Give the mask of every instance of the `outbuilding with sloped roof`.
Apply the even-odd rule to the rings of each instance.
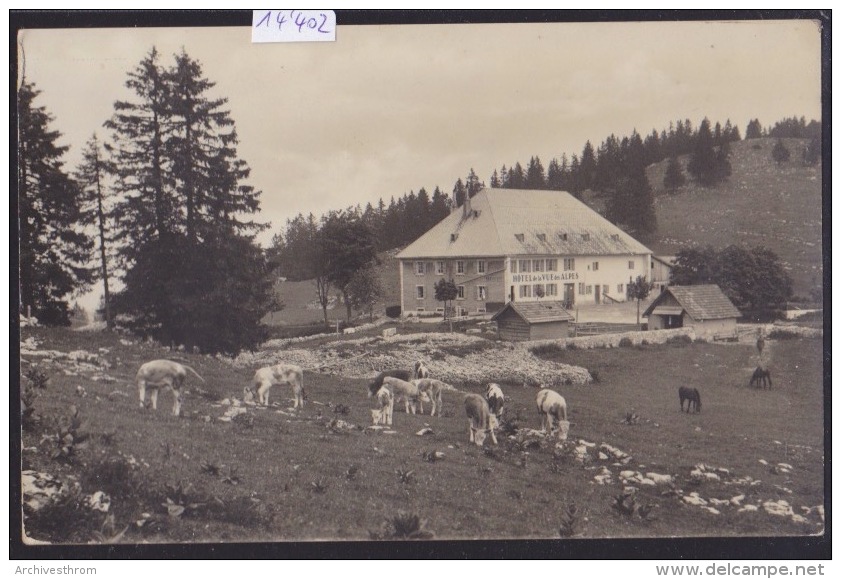
[[[736,337],[736,323],[741,314],[718,286],[713,284],[687,286],[669,286],[655,299],[643,313],[643,317],[648,317],[648,330],[680,328],[690,326],[694,328],[696,336],[717,339],[732,338]]]
[[[557,301],[547,301],[543,302],[509,302],[490,319],[497,323],[498,335],[500,339],[510,341],[521,341],[565,338],[569,336],[570,322],[574,321],[573,317],[564,307],[564,303]]]

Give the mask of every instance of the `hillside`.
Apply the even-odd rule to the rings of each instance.
[[[822,285],[822,215],[821,166],[806,167],[800,162],[801,154],[807,143],[805,139],[782,139],[791,153],[791,161],[778,167],[770,155],[776,139],[766,138],[733,143],[731,150],[732,176],[715,189],[707,189],[690,182],[672,196],[662,187],[667,160],[648,168],[648,178],[655,191],[658,231],[655,238],[647,244],[656,254],[673,255],[683,247],[709,244],[717,248],[733,244],[749,247],[762,245],[776,252],[794,280],[794,293],[807,297],[810,290]],[[688,159],[686,155],[680,159],[685,169]]]
[[[764,138],[732,143],[730,160],[732,167],[732,176],[716,188],[704,188],[690,181],[673,194],[665,190],[663,183],[667,160],[648,167],[648,177],[654,192],[659,231],[646,243],[657,255],[673,255],[683,248],[707,245],[720,248],[733,244],[750,247],[763,245],[777,253],[794,281],[794,295],[809,297],[810,291],[822,286],[822,207],[821,166],[804,167],[799,160],[808,142],[804,139],[782,139],[791,153],[791,161],[778,167],[770,156],[776,139]],[[321,310],[306,307],[314,298],[313,282],[284,282],[278,287],[287,308],[266,320],[272,324],[304,324],[322,319]],[[385,291],[385,298],[378,309],[381,313],[387,305],[399,304],[399,279],[393,251],[381,253],[379,270]],[[604,198],[588,192],[583,199],[595,209],[603,213]],[[330,319],[345,319],[344,308],[327,312]],[[689,159],[687,155],[680,158],[684,171]]]
[[[315,285],[313,280],[304,281],[287,281],[278,283],[276,287],[280,298],[285,305],[284,309],[264,317],[264,323],[274,326],[306,325],[323,321],[323,313],[316,300]],[[381,315],[384,311],[386,306],[400,303],[397,262],[393,257],[398,250],[392,250],[379,254],[380,263],[376,268],[379,274],[384,290],[384,298],[375,310],[375,315]],[[346,311],[343,304],[335,298],[328,307],[328,318],[332,323],[336,320],[346,320]],[[335,290],[330,298],[336,295]]]

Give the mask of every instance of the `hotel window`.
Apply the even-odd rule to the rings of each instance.
[[[587,285],[586,288],[586,294],[590,295],[591,293],[592,295],[592,285]]]
[[[559,233],[558,235],[561,240],[563,241],[567,241],[568,239],[568,234],[566,233]]]
[[[605,295],[609,293],[609,286],[604,284],[602,290]]]
[[[521,234],[515,234],[515,239],[516,237],[517,241],[522,242],[524,241],[524,234],[520,233]]]
[[[511,273],[518,273],[518,261],[514,259],[513,258],[510,262],[510,269]]]
[[[589,233],[585,233],[581,235],[582,239],[582,241],[589,241],[590,239],[590,235]]]
[[[592,266],[592,270],[594,271],[598,271],[599,269],[599,262],[593,262]]]
[[[633,270],[635,266],[633,260],[629,260],[628,262],[628,266],[629,270]]]
[[[481,260],[477,262],[477,272],[483,275],[486,271],[486,262]]]
[[[537,234],[538,241],[545,242],[546,240],[546,234],[545,233],[541,233]]]
[[[487,300],[487,290],[486,286],[476,286],[476,299],[479,301],[483,301]]]
[[[558,265],[557,259],[547,259],[546,262],[546,271],[557,271],[557,263]]]
[[[463,261],[458,261],[457,260],[456,265],[457,274],[462,275],[465,273],[465,262]]]
[[[519,264],[520,272],[521,273],[527,273],[531,272],[531,260],[520,260],[520,266]]]
[[[444,275],[445,271],[445,263],[442,261],[437,261],[436,264],[436,273],[439,275]]]
[[[620,294],[624,293],[624,284],[617,284],[617,293]]]
[[[582,282],[580,283],[579,284],[578,291],[579,295],[584,295],[586,291],[585,286],[586,285]]]
[[[541,260],[533,260],[533,271],[535,272],[539,272],[544,271],[544,260],[540,259]]]
[[[542,284],[534,284],[533,289],[533,295],[536,297],[545,297],[546,294],[544,285]]]
[[[550,284],[546,284],[546,287],[545,292],[547,297],[550,296],[557,296],[558,294],[558,289],[557,284],[551,283]]]
[[[465,286],[461,285],[457,286],[458,293],[457,295],[457,299],[461,299],[461,300],[465,299]]]
[[[416,286],[416,298],[419,299],[424,299],[425,297],[425,290],[424,286]]]
[[[573,258],[565,258],[564,261],[564,270],[567,271],[571,271],[575,270],[575,259]]]
[[[529,285],[523,285],[519,286],[519,297],[522,298],[528,298],[532,297],[532,287]]]
[[[415,261],[416,270],[416,274],[419,275],[424,275],[425,270],[424,265],[424,263],[420,261],[416,262]]]

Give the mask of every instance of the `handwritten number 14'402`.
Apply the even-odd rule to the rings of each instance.
[[[301,33],[305,28],[328,35],[331,31],[325,28],[327,21],[327,16],[323,13],[319,13],[318,16],[311,16],[296,10],[286,11],[282,10],[277,12],[275,18],[272,19],[272,11],[268,11],[264,17],[257,23],[256,28],[264,25],[268,27],[272,26],[272,20],[276,23],[278,30],[282,30],[283,25],[287,23],[296,28]]]

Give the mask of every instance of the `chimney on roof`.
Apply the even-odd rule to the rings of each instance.
[[[463,219],[467,219],[467,218],[472,216],[471,203],[471,199],[468,191],[465,195],[465,200],[462,206],[463,210]]]

